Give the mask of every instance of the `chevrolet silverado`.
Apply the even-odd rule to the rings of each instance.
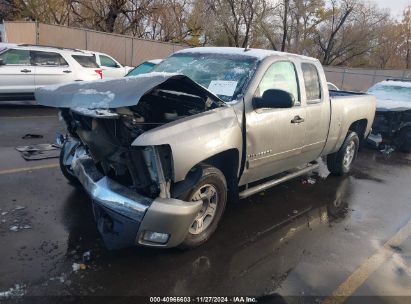
[[[348,173],[356,156],[360,144],[370,132],[375,112],[375,97],[366,94],[329,90],[320,61],[309,57],[266,50],[233,48],[204,47],[185,49],[174,54],[155,67],[151,73],[118,79],[83,82],[45,87],[36,91],[36,100],[42,105],[60,108],[60,114],[67,126],[68,134],[59,138],[62,145],[60,163],[63,174],[72,183],[81,184],[91,197],[97,226],[107,247],[118,248],[135,245],[169,248],[174,247],[192,248],[204,243],[215,231],[228,201],[235,201],[316,169],[316,159],[326,155],[328,168],[332,174],[341,175]]]

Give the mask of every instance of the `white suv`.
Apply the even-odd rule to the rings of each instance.
[[[0,52],[0,101],[9,101],[34,100],[34,89],[47,85],[76,81],[91,80],[102,79],[102,71],[96,62],[94,56],[88,53],[78,50],[66,49],[62,49],[51,47],[43,47],[31,45],[20,45],[8,47]]]
[[[100,65],[103,72],[103,77],[106,78],[116,78],[125,76],[132,68],[133,67],[125,66],[121,65],[117,60],[110,56],[104,53],[97,52],[91,51],[84,51],[91,54],[93,54],[96,58],[96,62]]]

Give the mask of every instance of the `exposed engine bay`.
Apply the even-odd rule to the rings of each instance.
[[[108,110],[75,108],[71,109],[65,108],[61,110],[61,115],[65,121],[71,136],[80,140],[86,147],[101,173],[121,184],[135,190],[139,193],[151,197],[170,197],[173,176],[171,148],[167,145],[142,147],[131,146],[132,141],[145,132],[163,125],[219,107],[220,106],[208,97],[159,88],[155,88],[141,98],[137,105],[112,109]]]

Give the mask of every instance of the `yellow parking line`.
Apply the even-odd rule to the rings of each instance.
[[[5,174],[15,173],[29,171],[41,169],[51,168],[55,168],[59,166],[59,164],[58,163],[54,163],[52,164],[43,165],[37,166],[27,167],[10,169],[2,170],[0,171],[0,175]]]
[[[55,115],[46,115],[42,116],[0,116],[0,119],[6,118],[7,119],[23,119],[40,118],[56,118],[59,116]]]
[[[355,271],[333,292],[331,296],[325,299],[321,304],[341,304],[345,302],[349,296],[351,296],[373,273],[386,261],[394,254],[392,246],[400,246],[407,238],[411,236],[411,219],[407,224],[400,229],[395,235],[384,244],[382,248],[369,258]]]

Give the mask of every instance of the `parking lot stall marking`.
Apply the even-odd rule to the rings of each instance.
[[[395,253],[394,248],[398,247],[407,239],[411,236],[411,219],[407,223],[373,255],[369,258],[346,279],[332,294],[331,296],[322,301],[322,304],[341,304],[345,302],[349,296],[351,296],[375,271]]]
[[[7,174],[17,173],[22,172],[36,170],[42,169],[53,168],[59,167],[59,165],[58,163],[54,163],[52,164],[42,165],[38,166],[26,167],[10,169],[2,170],[0,171],[0,175]]]
[[[55,118],[58,116],[56,115],[43,115],[38,116],[0,116],[0,119],[24,119],[41,118]]]

